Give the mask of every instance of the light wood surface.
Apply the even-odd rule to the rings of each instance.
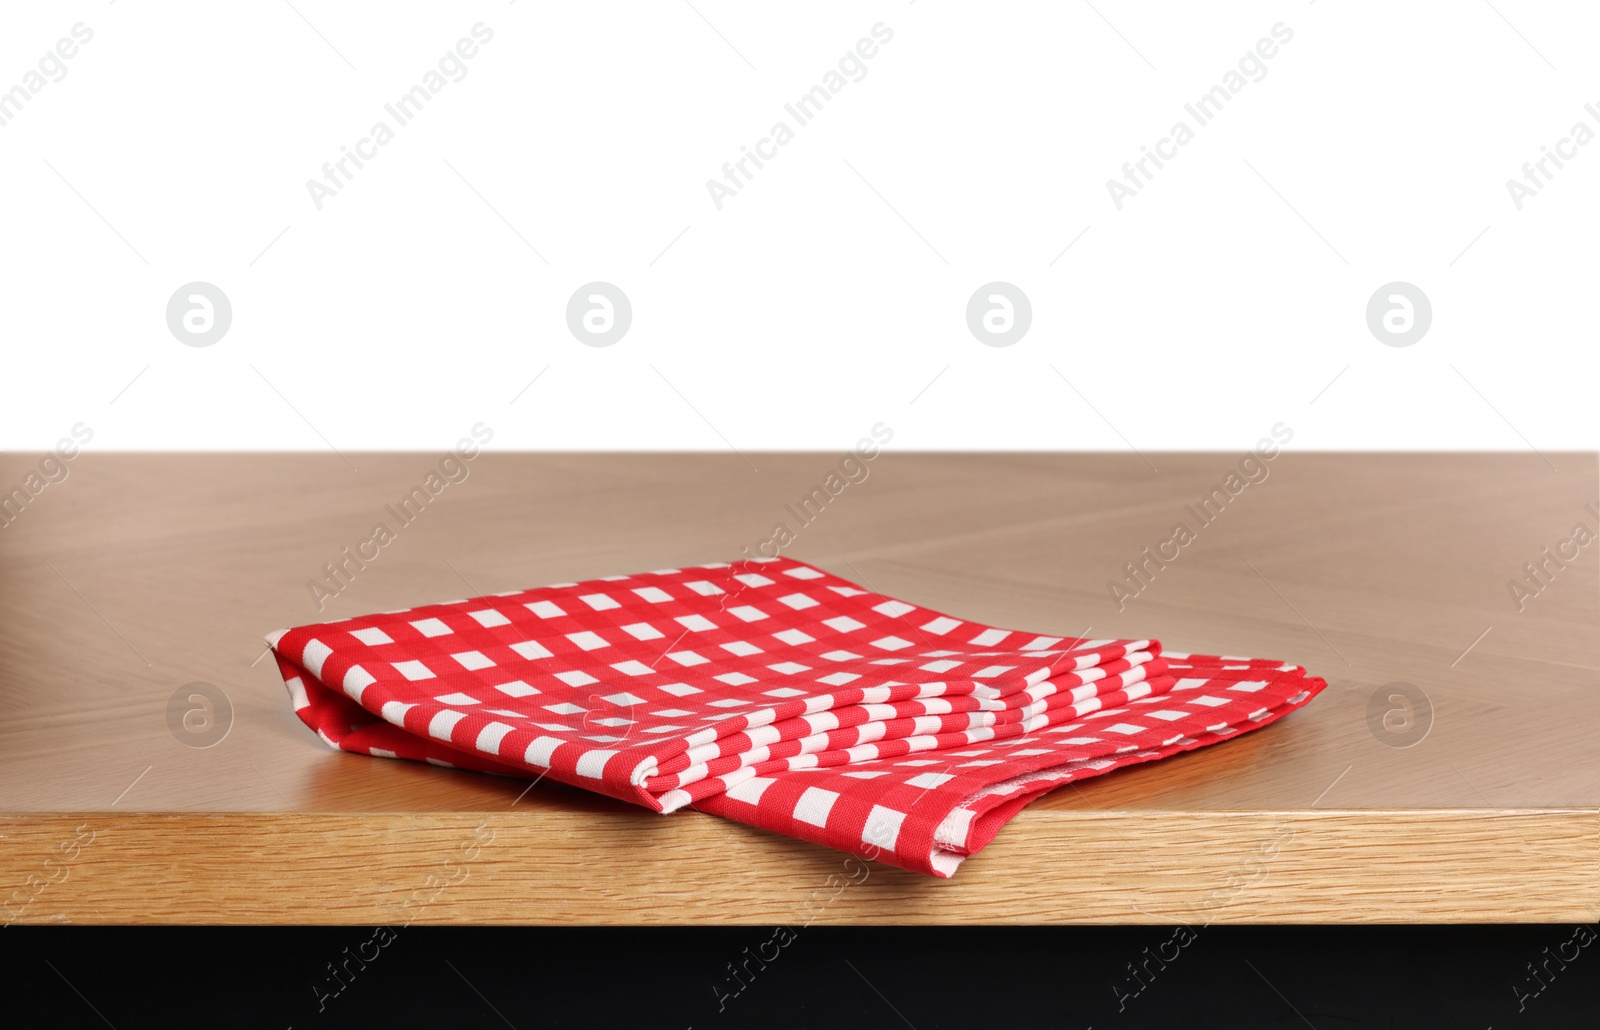
[[[884,452],[807,527],[786,510],[839,465],[840,454],[482,454],[320,612],[306,587],[346,545],[353,549],[442,456],[415,454],[82,455],[0,532],[0,888],[10,900],[0,923],[467,923],[663,924],[1594,921],[1600,903],[1600,542],[1584,546],[1518,609],[1507,584],[1597,517],[1595,454],[1371,455],[1283,452],[1120,611],[1107,589],[1240,462],[1228,454],[911,454]],[[1302,712],[1230,743],[1063,788],[1027,808],[948,882],[874,865],[866,878],[839,853],[690,811],[665,817],[564,787],[334,753],[298,721],[260,639],[271,629],[442,600],[753,553],[781,521],[797,531],[785,552],[882,591],[982,621],[1045,633],[1159,637],[1169,649],[1284,658],[1327,678],[1329,689]],[[215,684],[233,707],[227,736],[206,749],[168,723],[169,699],[192,682]],[[1403,712],[1380,721],[1396,682],[1414,685],[1433,709],[1426,737],[1403,748]],[[38,457],[0,454],[0,485],[21,482]]]

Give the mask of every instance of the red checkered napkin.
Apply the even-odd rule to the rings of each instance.
[[[778,761],[831,764],[1015,735],[1055,699],[1084,703],[1103,693],[1165,690],[1164,666],[1150,641],[1078,640],[1018,633],[956,619],[869,591],[798,561],[776,560],[680,569],[567,584],[293,629],[270,637],[298,707],[313,714],[334,690],[390,725],[500,766],[549,776],[667,812],[722,791]],[[341,748],[352,728],[336,720],[312,724]]]
[[[1300,668],[1271,661],[1162,652],[1174,681],[1169,689],[1080,713],[1008,739],[926,753],[908,760],[885,758],[840,767],[755,777],[696,804],[695,808],[940,877],[949,877],[965,858],[987,845],[1006,822],[1030,801],[1062,784],[1215,743],[1267,724],[1305,704],[1326,685]]]
[[[280,631],[268,637],[298,713],[330,746],[356,752],[566,782],[667,812],[689,805],[944,877],[1028,799],[1059,782],[1202,744],[1272,720],[1320,689],[1321,682],[1302,678],[1305,698],[1270,691],[1256,700],[1209,698],[1149,708],[1183,682],[1224,682],[1232,672],[1270,670],[1286,683],[1290,666],[1185,657],[1195,675],[1179,681],[1157,643],[1147,640],[1086,640],[1034,635],[966,621],[869,591],[803,563],[781,558],[676,569],[540,588]],[[1111,711],[1133,713],[1105,739],[1091,733]],[[1090,727],[1061,737],[1062,726]]]

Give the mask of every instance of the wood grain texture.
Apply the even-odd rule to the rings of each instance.
[[[840,462],[827,454],[723,455],[481,454],[320,611],[306,583],[364,538],[441,455],[329,455],[84,455],[0,531],[0,891],[8,892],[0,923],[898,923],[1594,921],[1600,902],[1600,544],[1585,545],[1518,608],[1507,587],[1582,524],[1595,527],[1595,454],[1281,454],[1120,608],[1107,589],[1239,463],[1241,454],[888,454],[802,527],[789,509]],[[780,521],[796,533],[785,552],[882,591],[986,622],[1044,633],[1158,637],[1171,649],[1285,658],[1329,680],[1313,704],[1258,734],[1062,789],[1029,806],[949,882],[924,878],[694,812],[665,817],[568,788],[329,752],[295,717],[260,639],[270,629],[517,588],[753,554]],[[168,700],[197,680],[217,686],[233,707],[227,736],[207,749],[168,723]],[[1401,682],[1428,699],[1427,734],[1413,744],[1378,721]],[[36,458],[0,454],[0,483],[19,482]]]

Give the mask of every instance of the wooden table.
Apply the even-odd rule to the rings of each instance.
[[[442,454],[80,455],[0,533],[0,887],[13,893],[1,919],[29,923],[519,923],[574,924],[1021,923],[1594,921],[1600,910],[1600,545],[1583,546],[1519,606],[1508,586],[1582,524],[1595,528],[1595,454],[1354,455],[1283,452],[1120,609],[1107,585],[1163,540],[1242,454],[916,454],[887,451],[803,528],[787,510],[840,463],[833,454],[481,454],[319,612],[307,583],[360,542]],[[876,865],[862,883],[845,880],[844,854],[690,811],[664,817],[572,789],[332,752],[298,721],[260,638],[275,628],[510,589],[753,554],[780,521],[797,531],[787,553],[883,591],[983,621],[1045,633],[1159,637],[1170,649],[1284,658],[1326,677],[1330,687],[1306,709],[1256,734],[1060,790],[1033,804],[948,882]],[[212,685],[232,709],[219,742],[199,712],[173,723],[197,682]],[[0,485],[21,482],[37,457],[0,455]]]

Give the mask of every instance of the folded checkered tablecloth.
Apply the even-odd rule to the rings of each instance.
[[[781,558],[675,569],[539,588],[279,631],[267,636],[298,715],[333,748],[528,778],[547,776],[666,813],[687,806],[945,878],[1029,800],[1063,783],[1215,742],[1263,725],[1304,704],[1326,684],[1298,667],[1273,661],[1166,653],[1155,640],[1068,639],[987,626],[887,597],[795,560]]]

